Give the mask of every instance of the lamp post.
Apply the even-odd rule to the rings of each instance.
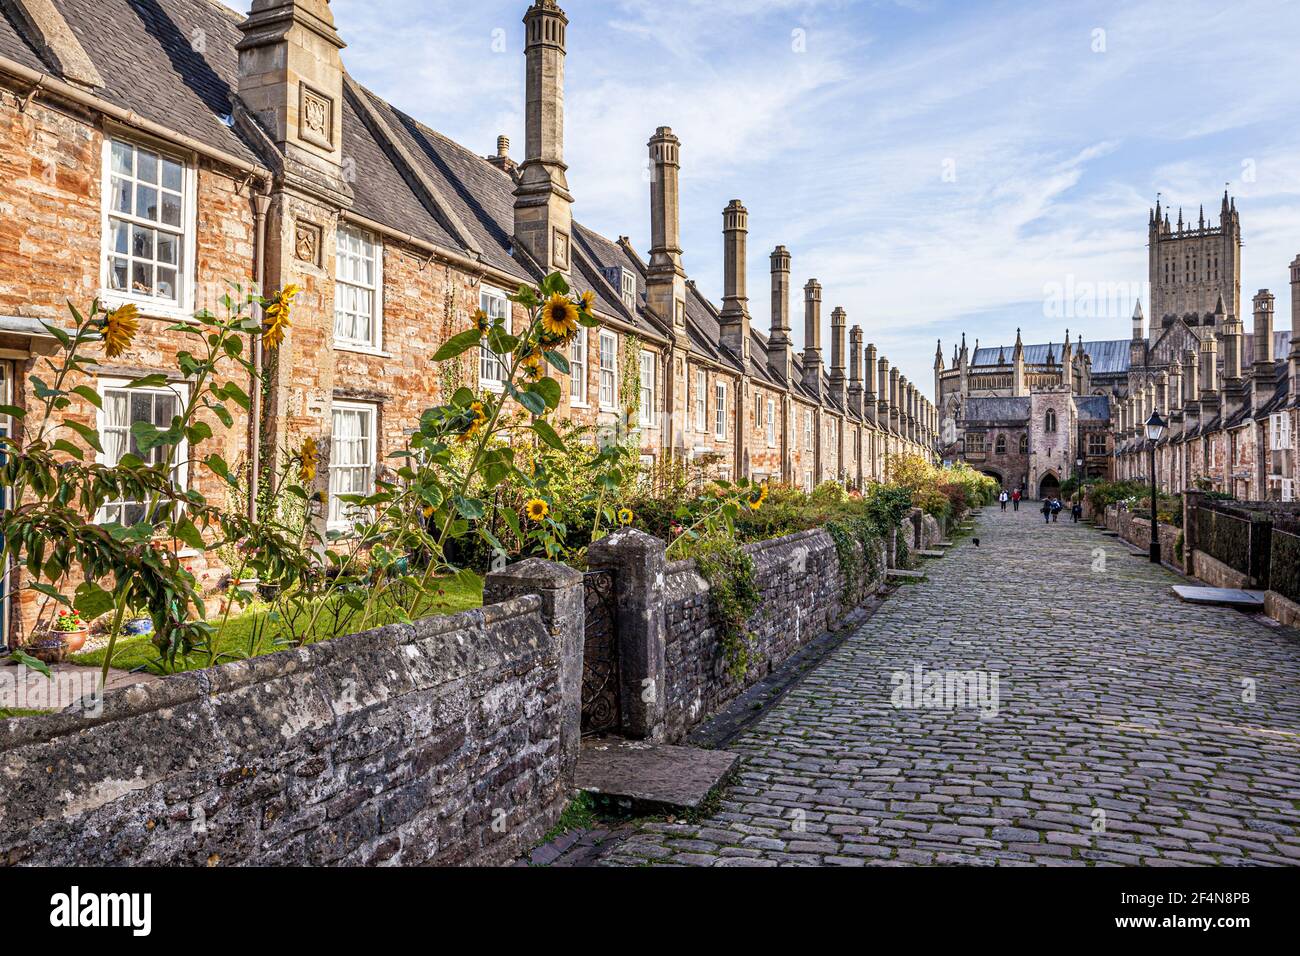
[[[1151,525],[1150,562],[1157,564],[1161,563],[1161,554],[1158,531],[1157,512],[1156,443],[1162,438],[1166,428],[1166,422],[1154,411],[1145,424],[1145,429],[1150,451]]]

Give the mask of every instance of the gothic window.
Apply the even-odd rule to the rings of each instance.
[[[1054,434],[1057,430],[1057,416],[1055,410],[1049,408],[1046,413],[1045,422],[1045,432]]]
[[[974,453],[979,454],[985,452],[985,436],[983,432],[969,433],[966,439],[968,453]]]
[[[1025,455],[1029,453],[1029,442],[1027,434],[1022,434],[1020,441],[1020,454]]]
[[[1006,439],[1005,435],[998,435],[995,442],[995,454],[1000,455],[1006,455]]]

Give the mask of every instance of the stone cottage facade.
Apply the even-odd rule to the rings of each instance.
[[[348,73],[328,0],[253,0],[248,17],[208,0],[7,0],[0,9],[0,404],[27,406],[32,368],[55,344],[39,321],[64,321],[67,303],[138,304],[143,324],[132,350],[89,376],[105,410],[84,402],[70,413],[116,435],[105,457],[123,454],[132,420],[169,421],[182,380],[174,368],[179,341],[166,327],[218,303],[231,285],[269,290],[300,285],[293,327],[277,354],[264,356],[267,387],[250,412],[191,455],[217,452],[252,476],[273,465],[275,450],[315,437],[324,454],[319,480],[334,525],[343,523],[336,495],[366,490],[425,410],[457,386],[500,388],[499,370],[487,351],[459,365],[435,367],[431,356],[449,335],[467,327],[474,309],[520,318],[506,294],[553,271],[565,272],[576,292],[593,292],[600,325],[575,341],[560,415],[585,424],[634,429],[646,464],[667,455],[714,460],[718,476],[780,480],[808,488],[830,478],[855,486],[884,478],[893,455],[932,455],[939,421],[934,408],[839,309],[832,309],[830,356],[822,356],[823,288],[814,278],[803,284],[804,349],[797,351],[792,333],[793,257],[783,246],[770,253],[772,322],[767,334],[752,327],[748,302],[748,212],[738,199],[722,211],[726,285],[720,306],[704,298],[684,267],[678,206],[683,146],[668,126],[650,132],[652,246],[642,255],[625,236],[610,240],[577,222],[564,156],[564,75],[568,18],[554,0],[538,0],[526,8],[527,139],[519,161],[503,136],[488,157],[451,141],[380,99]],[[28,595],[4,598],[4,633],[20,640],[36,614]],[[227,494],[217,478],[193,467],[180,480],[210,496]],[[167,375],[172,389],[122,391],[125,380],[152,372]],[[625,422],[623,386],[638,378],[635,421]],[[196,569],[216,580],[224,569]]]

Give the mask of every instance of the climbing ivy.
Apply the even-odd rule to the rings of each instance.
[[[743,680],[753,660],[752,636],[746,624],[759,606],[760,597],[755,578],[755,565],[751,558],[731,536],[719,535],[702,539],[696,543],[693,554],[698,571],[708,582],[719,628],[719,642],[722,647],[729,675],[738,681]]]
[[[640,356],[642,349],[642,343],[639,337],[633,335],[626,338],[625,353],[619,389],[620,406],[626,414],[627,428],[632,429],[638,426],[641,398],[641,365]]]
[[[849,600],[862,593],[868,585],[880,576],[880,537],[874,520],[867,516],[859,516],[828,522],[826,528],[835,545],[843,578],[843,598]]]

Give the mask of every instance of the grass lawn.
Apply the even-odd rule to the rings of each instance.
[[[213,662],[205,651],[194,652],[186,659],[177,659],[175,671],[199,669],[232,660],[265,655],[287,648],[276,641],[285,628],[284,622],[268,620],[269,611],[263,608],[249,610],[228,619],[216,645],[217,660]],[[482,606],[483,580],[477,575],[467,572],[458,576],[441,579],[439,583],[444,593],[427,598],[416,617],[450,614]],[[169,673],[149,635],[118,639],[111,665],[114,669],[131,671],[141,668],[156,674]],[[341,604],[341,599],[335,596],[319,617],[315,629],[317,641],[332,637],[333,623],[328,612]],[[80,665],[102,666],[107,648],[72,656],[71,661]],[[399,620],[397,613],[381,611],[373,627]],[[361,630],[359,613],[354,620],[353,630]],[[219,618],[211,618],[210,623],[220,625]]]
[[[0,708],[0,720],[36,716],[54,712],[45,710],[16,708]]]

